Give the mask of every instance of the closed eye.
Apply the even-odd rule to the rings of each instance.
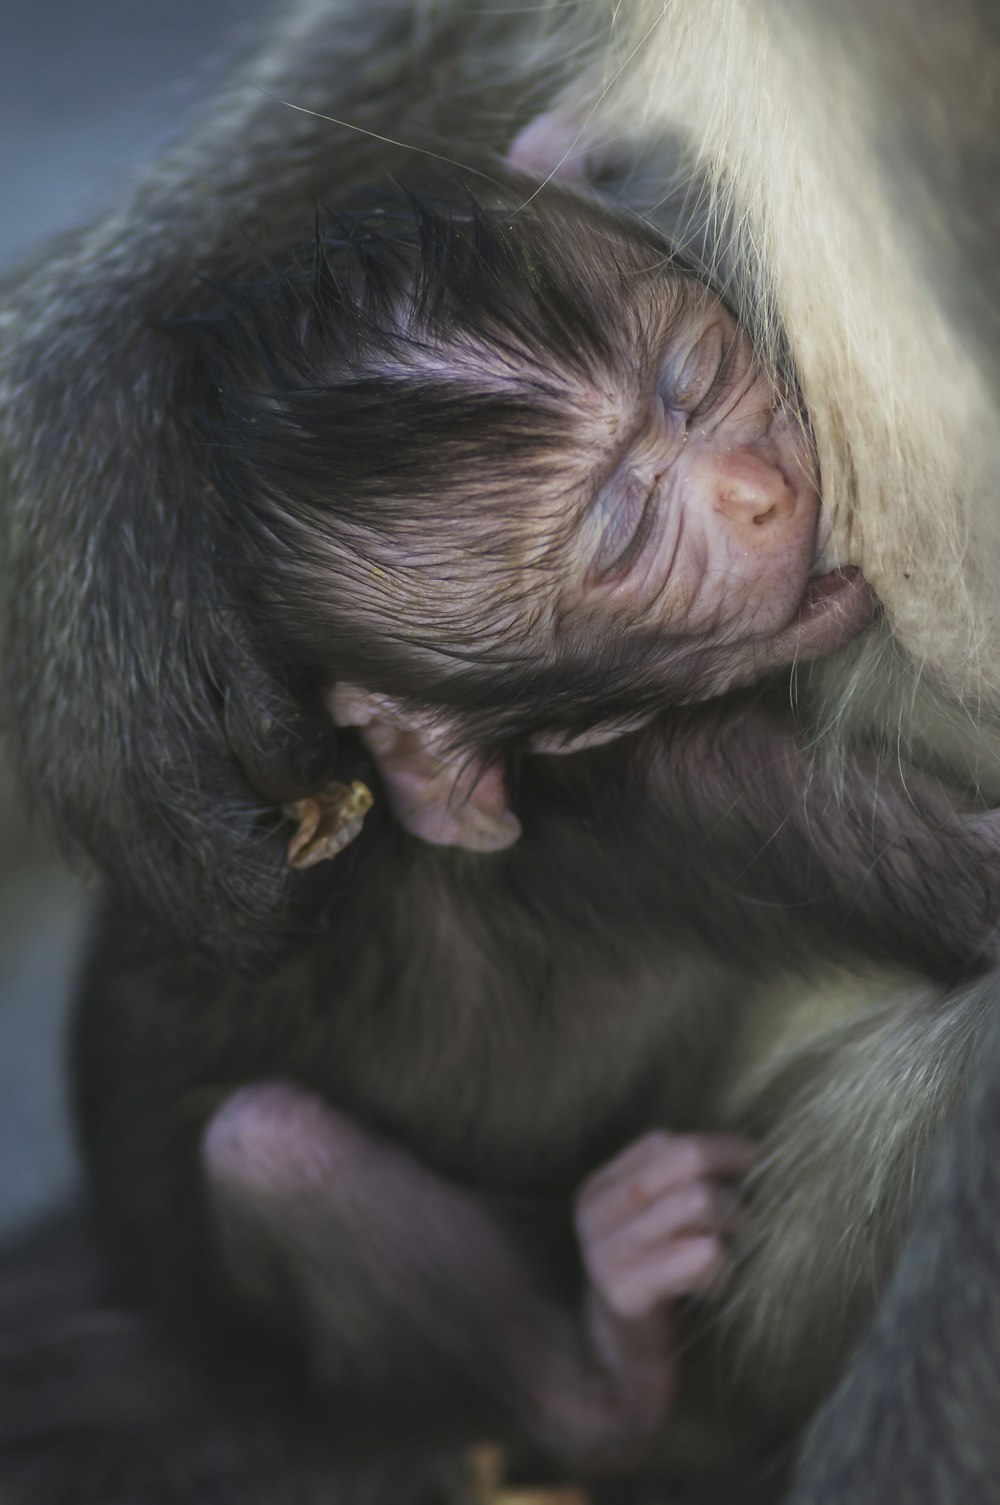
[[[722,333],[717,325],[712,325],[701,337],[687,354],[671,383],[672,404],[690,414],[700,405],[718,373],[722,356]]]
[[[601,543],[592,566],[592,580],[596,583],[607,583],[625,575],[640,556],[650,536],[656,516],[657,484],[631,476],[624,480],[620,477],[613,478],[605,489],[600,506],[605,519]]]
[[[687,424],[707,415],[716,405],[734,378],[744,344],[738,333],[715,323],[704,332],[679,363],[668,367],[665,376],[664,400],[668,408],[683,415]]]

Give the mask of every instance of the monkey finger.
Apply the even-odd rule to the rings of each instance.
[[[583,1183],[576,1200],[576,1224],[579,1237],[591,1240],[607,1235],[633,1219],[638,1211],[673,1190],[714,1177],[728,1179],[743,1176],[753,1167],[757,1148],[749,1141],[736,1135],[672,1135],[656,1130],[635,1143]]]
[[[724,1236],[730,1228],[735,1227],[741,1201],[734,1191],[705,1180],[670,1192],[657,1202],[637,1210],[634,1216],[610,1233],[593,1242],[592,1247],[615,1258],[618,1250],[628,1254],[647,1249],[655,1249],[685,1233],[705,1233]]]
[[[591,1241],[581,1239],[581,1256],[590,1278],[599,1286],[615,1282],[620,1271],[648,1263],[656,1268],[671,1245],[691,1238],[706,1235],[718,1239],[721,1245],[735,1230],[738,1201],[734,1194],[705,1182],[696,1187],[683,1189],[646,1211],[630,1224],[603,1238]]]
[[[658,1128],[643,1135],[586,1180],[584,1187],[598,1188],[628,1179],[648,1178],[652,1194],[670,1184],[677,1184],[707,1176],[735,1177],[746,1174],[755,1162],[758,1147],[750,1140],[737,1134],[690,1133],[676,1134]]]
[[[683,1296],[701,1293],[713,1286],[727,1266],[728,1256],[722,1241],[716,1236],[704,1234],[669,1241],[651,1257],[620,1264],[601,1273],[601,1278],[592,1282],[602,1301],[620,1318],[629,1319],[648,1317],[664,1302]]]

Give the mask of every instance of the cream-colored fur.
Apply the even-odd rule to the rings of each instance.
[[[692,172],[701,175],[709,220],[726,227],[722,246],[754,285],[760,324],[788,337],[817,437],[827,506],[840,561],[859,563],[880,595],[899,653],[873,637],[866,653],[911,688],[919,680],[958,717],[963,745],[970,720],[992,719],[1000,709],[1000,625],[994,581],[1000,554],[997,479],[1000,474],[1000,427],[972,355],[941,311],[878,161],[883,140],[899,123],[882,115],[882,98],[860,82],[856,56],[827,37],[814,37],[793,6],[785,16],[752,0],[595,0],[584,22],[550,13],[562,49],[573,52],[573,31],[599,35],[561,106],[595,141],[628,141],[654,178],[658,138],[688,147]],[[908,63],[923,113],[948,107],[935,97],[935,50],[946,42],[942,23],[907,36]],[[965,129],[989,131],[988,104],[971,104]],[[919,204],[920,225],[937,234],[934,204]],[[970,39],[969,81],[983,70]],[[990,741],[980,757],[997,766],[997,749]],[[674,160],[663,173],[665,190],[674,186]]]
[[[836,558],[860,565],[883,601],[886,624],[810,674],[805,697],[822,753],[835,761],[855,737],[873,735],[907,761],[934,764],[996,804],[1000,796],[1000,507],[1000,420],[972,351],[944,312],[917,251],[949,230],[931,197],[911,207],[925,239],[915,242],[881,151],[901,122],[845,42],[812,33],[800,10],[742,0],[593,0],[583,15],[552,7],[539,43],[577,60],[577,75],[556,107],[594,151],[634,157],[646,204],[686,191],[709,225],[723,280],[735,269],[751,300],[756,339],[776,358],[786,337],[815,430]],[[989,999],[974,990],[945,1000],[938,989],[898,976],[817,972],[795,977],[754,1004],[721,1091],[718,1118],[761,1134],[764,1148],[743,1255],[723,1324],[734,1366],[765,1416],[806,1414],[826,1388],[880,1290],[919,1193],[924,1156],[968,1080]],[[975,85],[998,61],[975,55],[977,39],[956,37],[943,17],[908,34],[906,61],[922,120],[941,112],[943,131],[954,130],[935,57],[946,46],[954,79],[966,47],[970,96],[960,127],[990,140],[989,90]]]

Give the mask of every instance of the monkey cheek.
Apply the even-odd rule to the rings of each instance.
[[[809,578],[789,622],[787,599],[777,598],[783,624],[776,630],[766,631],[763,614],[771,609],[771,603],[746,602],[741,613],[730,615],[723,642],[719,644],[710,675],[700,684],[699,699],[752,686],[768,674],[832,653],[865,630],[873,622],[878,610],[877,597],[855,566]]]

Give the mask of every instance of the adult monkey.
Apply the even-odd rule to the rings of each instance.
[[[635,8],[590,85],[571,89],[562,114],[567,161],[614,125],[648,140],[659,128],[683,144],[677,183],[690,167],[707,175],[705,218],[732,216],[724,263],[734,271],[742,311],[760,333],[781,326],[789,339],[817,437],[827,506],[834,512],[844,556],[858,560],[883,597],[891,637],[868,637],[852,668],[833,663],[811,677],[849,744],[861,727],[898,742],[904,758],[937,760],[990,790],[997,780],[996,472],[1000,392],[998,270],[1000,25],[984,6],[970,5],[945,25],[926,4],[906,3],[867,8],[677,6]],[[797,1501],[989,1498],[998,1467],[989,1414],[1000,1380],[995,1334],[1000,1300],[991,1274],[998,1231],[990,1210],[998,1192],[988,1147],[1000,1128],[995,978],[983,984],[979,1073],[937,1153],[929,1191],[867,1342],[809,1436],[792,1498]],[[931,1069],[931,1029],[904,1045],[929,1099],[949,1078],[943,1061]],[[739,70],[729,76],[714,66],[722,39]],[[877,1164],[858,1144],[858,1165]],[[866,1085],[879,1090],[878,1067]]]
[[[857,728],[887,723],[914,762],[931,756],[959,777],[996,780],[990,739],[992,607],[989,597],[991,517],[975,500],[991,467],[996,391],[990,261],[964,208],[982,195],[972,166],[949,176],[952,143],[903,142],[891,159],[932,202],[951,203],[961,230],[953,245],[937,241],[937,214],[917,216],[928,265],[912,265],[905,250],[907,195],[894,221],[891,194],[868,161],[876,104],[904,97],[892,80],[895,52],[927,38],[922,95],[930,122],[953,110],[979,151],[988,140],[989,87],[970,93],[961,49],[967,44],[977,79],[997,63],[996,38],[974,8],[935,38],[930,15],[895,9],[881,22],[860,14],[842,38],[869,37],[862,82],[833,37],[817,38],[799,18],[677,7],[644,17],[633,11],[610,34],[611,60],[635,57],[587,128],[613,129],[615,109],[635,133],[615,164],[594,153],[609,192],[639,193],[629,160],[644,151],[646,186],[659,197],[669,161],[685,183],[698,144],[741,233],[729,250],[739,296],[764,332],[783,315],[816,426],[827,493],[853,550],[881,591],[901,649],[937,670],[940,694],[913,693],[916,677],[890,639],[851,667],[846,700]],[[151,563],[133,551],[130,579],[120,583],[103,572],[102,529],[132,529],[129,489],[164,499],[156,520],[169,541],[170,467],[182,460],[169,426],[153,451],[147,426],[178,393],[150,390],[156,332],[128,325],[123,308],[163,318],[193,265],[229,234],[233,212],[255,230],[257,184],[267,182],[267,223],[308,188],[319,194],[332,128],[258,99],[212,125],[195,155],[188,147],[123,216],[99,228],[55,278],[42,278],[18,303],[22,332],[11,345],[14,495],[35,506],[29,525],[11,535],[15,595],[8,678],[46,641],[45,679],[13,683],[14,732],[24,761],[54,803],[59,820],[157,901],[162,874],[178,872],[191,895],[186,921],[210,947],[231,934],[232,912],[203,882],[221,835],[219,801],[235,746],[261,775],[269,754],[247,737],[238,702],[225,704],[227,736],[219,735],[219,787],[184,788],[185,743],[137,745],[119,735],[155,674],[167,694],[181,695],[188,636],[172,612],[171,572],[191,569],[164,550]],[[946,1310],[936,1272],[952,1247],[981,1232],[949,1203],[961,1176],[932,1187],[933,1237],[917,1229],[883,1322],[890,1346],[902,1330],[892,1304],[927,1282],[934,1298],[918,1302],[923,1319],[963,1338],[961,1375],[945,1389],[939,1419],[926,1392],[895,1455],[862,1446],[851,1496],[945,1498],[968,1492],[989,1473],[986,1429],[956,1438],[949,1428],[977,1420],[959,1384],[993,1363],[983,1314]],[[572,16],[569,33],[540,44],[538,81],[511,111],[508,83],[484,100],[478,76],[461,89],[461,58],[480,56],[466,16],[448,17],[415,39],[409,7],[385,15],[379,90],[393,72],[403,100],[395,129],[402,138],[446,150],[481,121],[484,144],[500,144],[571,81],[545,58],[594,56],[603,88],[609,46],[603,15]],[[860,1104],[943,1046],[914,1002],[888,1001],[818,1051],[810,1079],[827,1085],[816,1115],[830,1111],[844,1177],[854,1182],[852,1130],[837,1099],[853,1064],[883,1035],[883,1052],[853,1089]],[[346,98],[336,79],[363,68],[370,32],[328,34],[322,13],[303,10],[270,58],[282,92],[319,111],[331,97],[354,124],[365,125],[366,84]],[[635,119],[644,71],[654,109],[670,100],[668,147]],[[525,38],[516,19],[480,23],[495,64]],[[232,866],[233,906],[252,905],[272,882],[243,863]],[[183,257],[164,262],[161,240],[179,202],[190,205]],[[437,120],[424,118],[435,57],[447,56],[448,97]],[[224,205],[193,193],[201,174],[225,168]],[[722,36],[741,66],[736,88],[711,63]],[[883,1145],[874,1167],[886,1175],[895,1103],[872,1126]],[[240,647],[221,631],[211,665],[225,691],[227,657]],[[986,1066],[966,1110],[992,1120]],[[977,1016],[971,1005],[941,1015],[960,1041]],[[561,106],[572,120],[596,87],[588,76]],[[893,1369],[876,1363],[874,1389],[895,1404]],[[959,1090],[944,1059],[928,1096]],[[897,700],[886,713],[881,677],[890,655]],[[821,1467],[848,1457],[846,1446],[816,1444]],[[841,131],[830,131],[822,104],[848,98],[854,107],[833,106]],[[927,624],[924,601],[945,599],[943,620]],[[131,854],[139,812],[148,838],[143,853]],[[907,497],[907,529],[894,525],[899,496]],[[980,734],[961,707],[984,708]],[[847,1410],[850,1437],[862,1435],[857,1411]],[[670,207],[684,229],[683,194]],[[107,451],[121,445],[107,481]],[[25,454],[24,432],[40,438]],[[877,684],[883,703],[868,711]],[[942,497],[950,520],[942,537]]]
[[[658,120],[680,132],[694,121],[695,158],[726,197],[735,193],[736,263],[768,319],[769,295],[786,329],[817,435],[827,505],[835,511],[844,550],[860,562],[884,601],[893,641],[865,644],[855,678],[836,664],[823,677],[839,708],[900,741],[904,756],[939,758],[995,789],[997,771],[996,472],[1000,386],[997,240],[1000,167],[997,145],[1000,26],[984,6],[967,6],[947,24],[920,3],[842,8],[745,7],[646,14],[658,40],[644,51],[645,88],[626,83],[618,118]],[[997,1187],[989,1149],[1000,1127],[993,981],[985,983],[981,1058],[976,1079],[937,1155],[928,1194],[868,1341],[812,1430],[793,1497],[795,1501],[989,1499],[995,1488],[997,1457],[988,1418],[1000,1375],[995,1335],[1000,1299],[992,1274]],[[728,87],[708,64],[722,31],[761,95]],[[913,1055],[926,1071],[933,1048],[929,1032]],[[946,1080],[943,1061],[922,1086],[929,1094]],[[893,685],[893,704],[871,705]]]
[[[926,4],[904,3],[865,7],[644,7],[602,58],[590,92],[574,90],[565,110],[565,151],[587,147],[593,125],[685,141],[693,166],[709,175],[706,216],[728,209],[734,229],[727,260],[766,330],[775,314],[787,334],[818,439],[826,505],[834,511],[843,555],[858,560],[881,594],[891,634],[868,638],[852,664],[829,664],[811,678],[847,748],[862,727],[899,744],[904,758],[942,762],[993,792],[997,778],[996,473],[1000,384],[997,245],[1000,168],[997,145],[1000,26],[985,6],[969,5],[946,24]],[[912,1231],[869,1339],[807,1440],[794,1501],[991,1498],[998,1462],[989,1418],[1000,1375],[995,1333],[1000,1301],[992,1275],[997,1187],[988,1148],[1000,1128],[995,979],[983,984],[978,1074],[937,1154],[923,1211]],[[927,1028],[906,1047],[928,1100],[949,1078]],[[715,67],[721,35],[739,64],[740,87]],[[595,94],[611,77],[612,86],[581,131]],[[878,1156],[857,1145],[858,1164],[874,1167]],[[635,64],[617,72],[635,46]],[[867,1088],[881,1089],[876,1067]]]

